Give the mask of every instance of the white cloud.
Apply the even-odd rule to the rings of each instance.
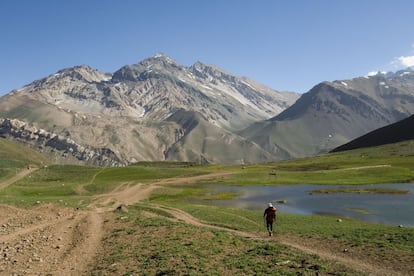
[[[412,56],[402,56],[397,59],[398,64],[404,67],[410,67],[414,66],[414,55]]]
[[[382,67],[387,70],[386,71],[380,70],[375,71],[371,71],[367,73],[366,77],[374,76],[380,74],[386,74],[388,70],[389,71],[395,71],[403,69],[405,69],[408,67],[410,67],[414,69],[414,42],[412,45],[411,43],[412,50],[409,54],[405,56],[396,57],[387,65]]]
[[[378,74],[378,71],[370,71],[372,72],[368,72],[367,76],[374,76]]]
[[[409,55],[405,56],[402,56],[395,58],[393,62],[390,64],[393,65],[394,67],[401,68],[414,67],[414,55]],[[410,46],[414,49],[414,43]],[[411,54],[414,52],[412,51],[413,52],[409,54]]]

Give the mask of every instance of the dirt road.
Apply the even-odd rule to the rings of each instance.
[[[203,179],[224,177],[230,173],[216,173],[216,174],[179,178],[168,179],[144,185],[140,184],[121,187],[109,193],[97,197],[87,211],[61,207],[49,204],[37,206],[31,209],[18,208],[8,205],[0,205],[0,275],[85,275],[100,249],[104,231],[104,213],[113,210],[121,204],[129,205],[148,198],[152,191],[163,186],[188,183]],[[16,176],[0,184],[1,190],[26,176],[36,169],[21,170]]]
[[[102,237],[102,220],[96,212],[87,212],[74,210],[70,208],[63,208],[50,205],[43,205],[30,210],[17,208],[1,204],[0,209],[1,214],[0,225],[0,246],[1,250],[0,263],[0,275],[82,275],[87,269],[88,265],[93,261]]]

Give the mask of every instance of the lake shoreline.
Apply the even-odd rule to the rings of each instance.
[[[320,185],[302,184],[293,185],[261,186],[236,186],[209,184],[203,187],[216,193],[224,192],[238,194],[236,197],[224,200],[203,200],[197,199],[196,201],[204,204],[227,207],[255,210],[264,210],[268,202],[272,202],[277,205],[279,212],[308,215],[327,214],[346,218],[350,218],[367,222],[391,225],[401,225],[414,227],[414,219],[411,214],[414,213],[414,194],[414,185],[406,183],[399,183],[395,184],[369,184],[370,188],[365,185],[352,186],[354,192],[350,193],[345,192],[315,193],[314,191],[321,190]],[[323,190],[338,191],[342,191],[352,189],[346,185],[325,185]],[[356,192],[359,188],[369,192]]]

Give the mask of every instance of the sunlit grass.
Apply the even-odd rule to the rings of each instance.
[[[142,204],[138,204],[130,209],[128,214],[120,213],[110,220],[111,229],[103,240],[102,258],[95,264],[92,274],[129,275],[299,275],[312,275],[316,272],[311,268],[313,264],[318,264],[318,273],[344,275],[356,275],[355,271],[332,262],[322,260],[317,256],[303,253],[283,245],[275,241],[248,239],[230,233],[226,231],[190,225],[176,221],[172,221],[162,213],[157,213],[157,216],[147,216],[147,211],[155,211]],[[247,221],[243,216],[236,216],[241,220]],[[309,265],[303,266],[303,258]],[[276,265],[285,262],[290,265]],[[206,215],[203,211],[200,215]]]
[[[313,157],[277,162],[253,165],[248,165],[236,167],[229,167],[228,169],[234,171],[234,175],[224,179],[203,181],[203,183],[207,183],[237,185],[269,185],[302,184],[368,184],[391,183],[405,183],[414,182],[414,142],[404,142],[402,143],[383,146],[329,154]]]

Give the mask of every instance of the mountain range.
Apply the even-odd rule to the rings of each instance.
[[[272,156],[259,146],[235,133],[253,123],[273,117],[294,103],[299,96],[295,93],[275,91],[247,78],[237,77],[214,66],[197,62],[189,67],[183,66],[164,54],[158,54],[136,64],[124,66],[114,73],[104,73],[87,66],[80,66],[64,69],[47,77],[33,82],[0,98],[0,116],[5,119],[0,128],[0,134],[4,137],[11,137],[38,149],[55,160],[73,162],[72,156],[81,163],[105,165],[128,164],[143,160],[184,160],[205,163],[239,163],[271,160]],[[37,139],[39,133],[48,133]]]
[[[135,64],[125,66],[113,73],[104,73],[85,65],[64,69],[42,79],[35,81],[0,98],[0,136],[18,141],[34,148],[58,163],[75,163],[108,166],[117,166],[151,160],[173,160],[206,163],[241,164],[295,158],[323,153],[373,130],[398,121],[414,114],[414,72],[410,69],[398,72],[338,81],[320,83],[304,94],[274,90],[245,77],[238,77],[215,66],[198,62],[189,67],[183,66],[164,54],[158,54]]]
[[[244,130],[239,134],[258,144],[268,152],[284,158],[295,158],[325,153],[337,147],[371,131],[406,118],[414,113],[414,72],[410,69],[384,74],[380,73],[374,76],[353,78],[355,79],[319,83],[308,92],[302,95],[297,102],[273,118],[256,123]]]

